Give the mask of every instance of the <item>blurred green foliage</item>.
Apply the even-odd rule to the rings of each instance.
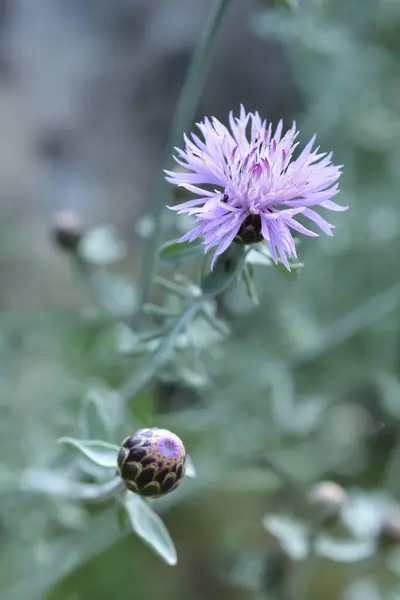
[[[322,148],[334,150],[336,161],[344,165],[340,202],[351,209],[338,217],[335,239],[302,240],[299,255],[306,266],[287,279],[276,269],[254,264],[254,284],[260,303],[255,308],[242,282],[211,297],[205,313],[189,312],[199,289],[185,278],[196,275],[190,262],[175,267],[174,246],[163,246],[159,267],[160,278],[143,317],[132,322],[138,292],[132,279],[132,258],[108,228],[86,238],[85,255],[91,266],[89,272],[65,254],[59,262],[52,305],[30,307],[29,298],[0,313],[0,587],[3,600],[33,600],[46,597],[62,600],[157,598],[292,598],[360,600],[394,599],[400,596],[399,470],[400,466],[400,283],[398,278],[400,246],[400,213],[398,202],[400,163],[400,3],[396,0],[299,0],[297,7],[260,5],[258,14],[249,14],[249,28],[262,40],[278,39],[289,59],[301,110],[298,115],[281,115],[288,121],[296,116],[304,143],[316,131]],[[177,549],[179,562],[173,569],[163,563],[120,523],[113,503],[93,504],[75,498],[72,480],[101,485],[107,478],[56,441],[62,436],[84,438],[97,427],[99,437],[115,444],[138,426],[165,426],[181,436],[194,460],[198,476],[155,505],[160,510]],[[313,483],[334,479],[348,492],[337,518],[323,519],[308,496]],[[100,402],[108,417],[101,423],[91,409]],[[179,317],[187,327],[174,328]],[[258,59],[268,62],[268,53]]]

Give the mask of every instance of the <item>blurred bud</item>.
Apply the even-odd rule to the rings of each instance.
[[[78,215],[71,211],[62,211],[57,213],[56,213],[53,219],[51,230],[53,237],[58,246],[67,251],[75,251],[83,235],[83,224]]]
[[[344,489],[337,483],[329,481],[324,481],[316,484],[311,490],[309,498],[311,503],[315,506],[320,508],[325,516],[332,516],[337,514],[341,510],[347,499],[347,495]]]
[[[389,510],[387,516],[383,520],[381,527],[379,539],[382,547],[389,547],[395,544],[400,543],[400,505],[396,504]]]
[[[180,438],[168,430],[156,428],[147,428],[138,430],[123,441],[118,457],[118,464],[120,475],[129,490],[144,496],[155,497],[160,497],[174,490],[179,484],[184,474],[186,465],[186,450]]]

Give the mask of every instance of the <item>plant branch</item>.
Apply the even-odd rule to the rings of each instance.
[[[169,167],[172,161],[171,153],[173,148],[178,144],[183,133],[192,123],[210,64],[217,35],[231,0],[216,0],[195,51],[175,110],[170,135],[166,147],[166,153],[165,164]],[[154,233],[148,240],[143,259],[140,286],[140,309],[147,298],[152,279],[161,229],[161,218],[164,206],[168,203],[169,189],[161,171],[159,180],[155,187],[153,203]]]

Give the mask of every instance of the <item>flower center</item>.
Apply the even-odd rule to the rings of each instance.
[[[235,239],[236,243],[250,244],[257,243],[263,240],[263,237],[261,233],[261,218],[259,214],[252,214],[247,217],[240,227]]]
[[[169,439],[171,438],[163,440],[160,444],[160,449],[161,451],[167,458],[171,458],[178,457],[179,453],[179,449],[177,444],[171,439]]]

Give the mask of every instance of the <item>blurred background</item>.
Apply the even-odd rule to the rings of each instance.
[[[209,75],[196,116],[215,115],[226,123],[227,113],[241,103],[272,121],[298,122],[302,144],[316,131],[322,150],[333,150],[336,163],[344,164],[340,202],[351,210],[333,216],[335,238],[302,240],[299,253],[306,267],[290,278],[273,269],[257,269],[255,282],[262,302],[254,309],[240,285],[217,299],[218,314],[233,328],[232,336],[224,342],[204,325],[196,334],[204,343],[190,369],[179,355],[131,400],[126,413],[117,412],[116,389],[139,366],[135,357],[120,357],[113,343],[116,326],[120,333],[136,306],[141,261],[152,225],[150,216],[154,181],[163,166],[163,151],[185,73],[213,2],[209,0],[0,0],[0,589],[3,600],[90,600],[161,598],[208,600],[267,598],[288,600],[282,582],[295,578],[301,590],[295,600],[375,600],[400,598],[400,394],[400,206],[400,3],[396,0],[298,0],[298,9],[288,10],[288,2],[233,0],[219,34]],[[195,462],[199,476],[160,509],[180,555],[177,567],[167,567],[133,535],[119,530],[112,505],[92,507],[46,490],[46,483],[20,491],[33,469],[43,473],[66,469],[65,452],[57,443],[59,436],[77,434],[82,401],[91,394],[101,398],[113,415],[116,444],[138,425],[164,425],[182,436]],[[72,210],[83,226],[94,230],[86,251],[92,262],[106,268],[113,289],[101,287],[102,318],[92,309],[101,292],[54,242],[55,213]],[[299,564],[305,542],[303,524],[313,522],[315,503],[340,510],[311,559]],[[265,457],[285,473],[283,479],[260,458]],[[323,480],[334,480],[340,487],[315,488]],[[304,507],[303,488],[315,490]]]

